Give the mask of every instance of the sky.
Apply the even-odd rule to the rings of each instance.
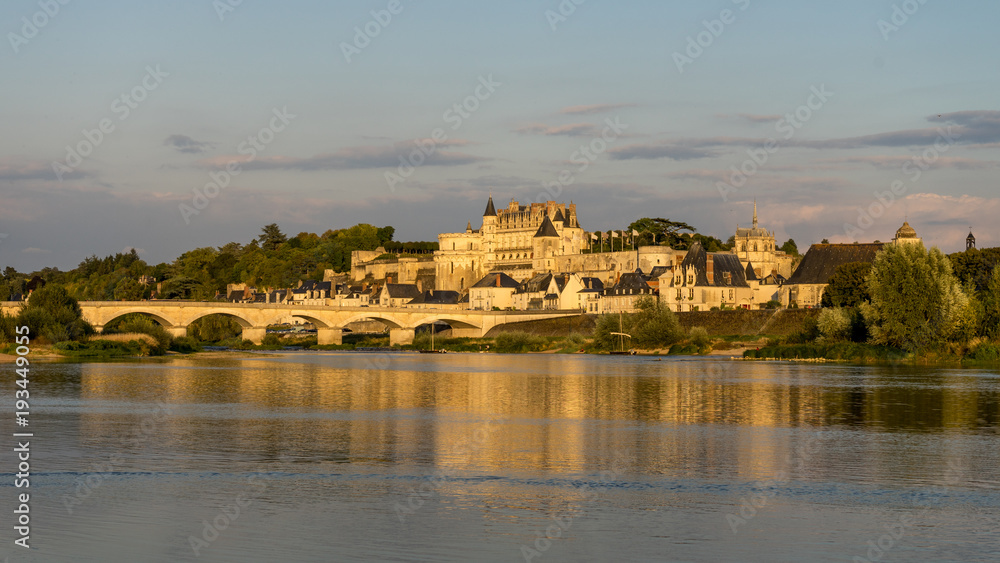
[[[548,200],[576,203],[583,229],[623,229],[642,216],[682,221],[723,240],[750,222],[755,198],[761,225],[803,249],[816,242],[888,241],[906,219],[928,243],[948,252],[962,250],[971,225],[981,247],[998,246],[1000,117],[1000,34],[995,33],[1000,3],[987,0],[703,1],[509,0],[504,2],[184,0],[173,2],[14,0],[0,3],[2,134],[0,141],[0,266],[27,272],[49,266],[69,270],[90,255],[105,256],[134,247],[148,263],[170,262],[189,249],[250,241],[272,222],[289,235],[367,224],[395,226],[397,240],[435,240],[438,233],[478,227],[490,193],[499,207]]]

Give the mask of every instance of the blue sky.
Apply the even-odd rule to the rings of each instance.
[[[1000,141],[998,3],[986,1],[852,1],[813,3],[747,0],[684,2],[418,2],[400,0],[386,25],[373,21],[391,2],[246,1],[218,15],[228,0],[193,0],[165,3],[20,1],[0,3],[3,134],[0,153],[0,268],[73,267],[91,253],[102,256],[135,246],[149,263],[172,260],[185,249],[251,240],[265,223],[277,222],[286,233],[319,232],[363,222],[395,225],[399,240],[425,240],[478,223],[490,189],[499,205],[537,200],[564,174],[555,199],[576,202],[584,229],[620,229],[643,215],[682,220],[723,239],[749,220],[756,197],[763,225],[796,242],[888,240],[906,217],[927,241],[947,251],[961,249],[971,223],[982,246],[1000,245],[994,219],[1000,210],[996,179]],[[229,162],[241,171],[212,198],[195,197]],[[103,122],[108,131],[80,163],[68,158],[66,146],[88,149]],[[345,58],[344,48],[366,24],[376,35]],[[386,173],[400,174],[399,158],[421,164],[390,188]],[[253,158],[239,147],[252,135],[262,135]],[[753,172],[736,188],[733,167]],[[42,23],[34,35],[22,18]],[[413,153],[418,139],[430,156]],[[142,101],[121,100],[134,91]]]

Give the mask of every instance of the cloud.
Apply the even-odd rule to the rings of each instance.
[[[628,107],[635,107],[635,104],[625,103],[621,103],[619,104],[603,104],[585,105],[569,106],[561,109],[559,113],[571,115],[589,115],[602,113]]]
[[[723,119],[739,119],[755,123],[772,123],[776,122],[782,118],[782,116],[777,114],[771,115],[748,114],[744,113],[737,114],[717,114],[717,117]]]
[[[550,126],[535,123],[520,127],[514,131],[523,134],[537,134],[549,136],[588,136],[592,137],[600,134],[600,130],[594,124],[586,123],[579,123],[556,126]]]
[[[1000,111],[979,110],[948,113],[928,117],[927,121],[938,125],[926,128],[896,131],[855,137],[817,141],[799,141],[796,145],[819,149],[850,149],[870,147],[900,147],[929,146],[937,142],[949,142],[947,137],[942,140],[942,136],[953,138],[955,143],[967,145],[977,145],[1000,142]]]
[[[27,254],[48,254],[52,251],[48,250],[35,247],[29,247],[22,250],[21,252]]]
[[[705,149],[674,144],[634,144],[607,151],[612,160],[651,159],[660,159],[665,158],[678,161],[714,157],[715,153]]]
[[[212,143],[197,141],[187,135],[173,134],[166,138],[164,145],[169,146],[181,153],[188,154],[199,154],[204,152],[213,146]]]
[[[867,164],[879,169],[898,169],[907,162],[913,162],[914,156],[896,155],[892,156],[886,155],[873,155],[871,156],[861,156],[831,159],[820,161],[837,164]],[[940,156],[931,166],[937,168],[951,168],[963,170],[974,170],[996,168],[1000,166],[1000,162],[996,161],[979,160],[961,157],[952,157]]]
[[[464,153],[440,150],[449,146],[463,146],[473,144],[466,140],[435,141],[429,138],[399,143],[386,147],[365,146],[344,148],[332,153],[320,154],[310,157],[302,158],[285,156],[261,157],[251,160],[246,155],[226,155],[202,160],[201,164],[210,168],[224,168],[229,162],[240,162],[243,170],[294,170],[307,171],[394,168],[400,165],[402,159],[419,162],[419,158],[409,158],[416,150],[423,159],[422,166],[459,166],[493,160]],[[433,152],[428,156],[424,151],[432,148]]]
[[[22,181],[26,180],[57,181],[58,177],[53,169],[52,162],[39,160],[10,157],[0,158],[0,181]],[[64,178],[71,176],[78,178],[87,177],[91,174],[78,168],[64,174]],[[62,165],[62,161],[57,161]]]

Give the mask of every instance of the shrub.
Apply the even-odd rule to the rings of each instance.
[[[125,316],[115,322],[105,326],[104,334],[132,334],[136,333],[150,336],[156,341],[152,343],[151,355],[162,355],[168,350],[172,341],[172,337],[167,333],[166,329],[146,315],[138,314]]]
[[[170,350],[182,353],[192,353],[201,351],[201,347],[197,340],[191,337],[186,336],[186,337],[175,338],[170,346]]]
[[[701,354],[705,354],[711,351],[711,340],[706,329],[700,326],[691,328],[689,334],[690,340],[690,344],[696,347]]]
[[[283,346],[282,339],[277,334],[271,333],[267,333],[264,337],[262,341],[262,345],[271,347],[276,346]]]
[[[839,341],[846,340],[851,334],[851,320],[847,313],[841,308],[824,308],[819,315],[817,321],[817,328],[824,339],[828,341]]]
[[[79,340],[93,333],[93,328],[83,319],[79,304],[62,286],[50,284],[32,293],[25,308],[20,313],[17,320],[18,325],[28,326],[30,335],[33,339],[39,337],[52,343],[69,340]]]
[[[523,332],[504,332],[497,336],[494,341],[494,347],[496,352],[501,353],[518,353],[544,350],[547,346],[548,342],[545,338],[533,335]]]

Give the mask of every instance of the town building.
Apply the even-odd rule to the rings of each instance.
[[[505,310],[513,308],[513,295],[519,285],[518,281],[501,272],[491,272],[476,283],[469,290],[470,309],[479,310],[491,310],[496,309]]]
[[[873,263],[877,254],[884,248],[885,243],[852,243],[850,244],[815,244],[811,246],[793,274],[782,287],[780,300],[785,307],[807,308],[820,306],[823,294],[837,268],[843,265],[856,262]]]
[[[640,299],[647,298],[657,299],[657,290],[653,287],[650,276],[643,273],[641,269],[637,269],[633,272],[620,275],[613,286],[605,287],[601,300],[601,308],[604,313],[631,313],[637,311],[636,304]]]
[[[739,257],[730,253],[708,253],[700,243],[694,243],[680,266],[664,272],[659,276],[659,299],[669,308],[674,311],[703,311],[728,308],[756,308],[754,291],[747,282],[746,276],[750,271],[756,273],[752,266],[748,267],[743,266]]]

